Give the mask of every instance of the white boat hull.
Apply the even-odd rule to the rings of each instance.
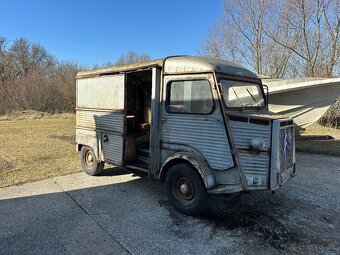
[[[340,94],[340,79],[321,79],[319,80],[307,81],[292,83],[292,81],[285,84],[282,80],[270,82],[263,80],[264,84],[268,85],[269,89],[269,110],[281,114],[287,115],[293,118],[296,125],[300,126],[301,128],[305,128],[319,120],[333,103]]]

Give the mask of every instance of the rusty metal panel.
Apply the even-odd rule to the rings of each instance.
[[[123,160],[123,137],[120,135],[110,134],[106,134],[102,133],[102,137],[101,144],[102,148],[101,148],[105,162],[109,162],[117,165],[121,165]],[[107,140],[105,139],[104,141],[104,136],[107,136]]]
[[[96,150],[99,159],[108,162],[120,165],[123,163],[123,150],[124,118],[124,112],[115,112],[77,109],[76,120],[76,126],[77,130],[76,135],[78,144],[84,144],[90,146]]]
[[[247,152],[239,152],[240,164],[241,162],[243,172],[245,176],[247,181],[247,185],[248,189],[257,189],[261,187],[267,187],[268,183],[269,173],[269,166],[270,158],[268,154],[266,153],[254,154],[254,155]],[[256,184],[253,183],[254,178],[258,178],[258,181],[260,178],[260,181]]]
[[[242,171],[245,177],[247,184],[247,190],[262,189],[267,187],[269,179],[269,171],[270,159],[269,152],[264,152],[253,154],[250,150],[250,140],[254,138],[263,138],[265,142],[265,146],[263,150],[269,151],[271,147],[271,125],[264,125],[241,121],[229,121],[230,125],[233,139],[237,150]]]
[[[199,56],[180,56],[176,57],[170,57],[165,60],[164,69],[164,73],[168,74],[172,73],[173,74],[177,74],[181,73],[186,74],[191,73],[216,72],[232,75],[240,77],[247,77],[251,78],[258,79],[258,76],[254,73],[245,68],[242,67],[234,63],[224,60],[214,58]]]
[[[187,145],[199,151],[206,159],[210,167],[217,170],[223,170],[232,167],[234,164],[231,153],[230,148],[223,123],[213,115],[203,116],[197,115],[164,113],[163,116],[166,119],[163,125],[162,138],[162,143],[178,144]]]
[[[79,79],[77,81],[77,107],[97,109],[105,109],[120,110],[124,110],[124,90],[125,74],[118,74],[116,75],[104,76],[91,78]]]
[[[97,158],[99,158],[99,154],[98,147],[100,136],[98,138],[98,134],[94,131],[92,130],[80,129],[76,129],[76,143],[79,144],[88,146],[92,148],[93,148]]]
[[[132,70],[152,68],[153,67],[158,67],[156,68],[164,67],[164,73],[179,74],[199,73],[208,72],[217,72],[240,77],[246,77],[258,79],[256,74],[234,63],[227,61],[219,59],[207,57],[199,56],[176,56],[172,57],[168,57],[164,59],[160,59],[156,60],[119,66],[115,66],[94,70],[82,71],[77,74],[77,78],[92,77],[94,76],[105,75],[116,73],[127,72]]]
[[[229,121],[232,132],[233,139],[237,149],[250,149],[250,142],[249,144],[250,139],[255,138],[260,138],[260,137],[264,138],[265,142],[265,146],[264,150],[268,150],[270,147],[271,125],[263,125],[255,124],[247,122],[233,121]]]
[[[81,79],[77,79],[77,101],[76,124],[76,139],[78,144],[82,144],[90,146],[95,150],[98,159],[108,162],[120,165],[123,163],[123,155],[124,141],[123,137],[124,131],[124,104],[125,100],[124,93],[125,74],[118,74],[109,76]]]
[[[105,130],[112,133],[123,134],[124,128],[124,112],[116,112],[88,110],[81,109],[77,109],[76,116],[76,124],[77,128],[83,128],[93,130]]]

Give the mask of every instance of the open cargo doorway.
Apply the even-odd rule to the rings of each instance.
[[[125,159],[126,167],[131,169],[148,172],[150,168],[150,138],[151,116],[152,77],[152,70],[145,70],[143,71],[134,72],[126,74],[126,96],[125,100],[126,108],[126,129],[125,152]]]

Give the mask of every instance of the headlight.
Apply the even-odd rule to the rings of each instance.
[[[249,143],[250,143],[250,146],[254,149],[259,150],[263,150],[265,147],[265,142],[264,138],[252,138]]]

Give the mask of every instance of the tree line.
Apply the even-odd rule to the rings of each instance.
[[[340,70],[340,35],[339,31],[340,25],[340,0],[227,0],[224,5],[223,14],[218,23],[211,28],[201,50],[201,54],[229,60],[251,68],[259,74],[272,78],[317,77],[332,77],[339,76]]]
[[[52,113],[73,112],[75,108],[75,95],[76,91],[75,80],[76,73],[84,68],[76,63],[59,61],[54,57],[41,45],[37,43],[33,43],[24,38],[20,38],[10,42],[4,37],[0,37],[0,114],[4,114],[12,111],[29,110],[34,110]],[[134,52],[129,52],[124,54],[114,63],[110,62],[100,66],[96,65],[92,68],[97,68],[115,65],[119,65],[144,61],[149,60],[149,56],[145,55],[140,55]]]
[[[20,38],[10,42],[3,37],[0,37],[0,115],[15,110],[35,110],[53,113],[68,112],[73,111],[75,106],[75,75],[80,68],[78,64],[67,62],[61,62],[47,52],[45,48],[39,44],[30,42],[24,38]]]

